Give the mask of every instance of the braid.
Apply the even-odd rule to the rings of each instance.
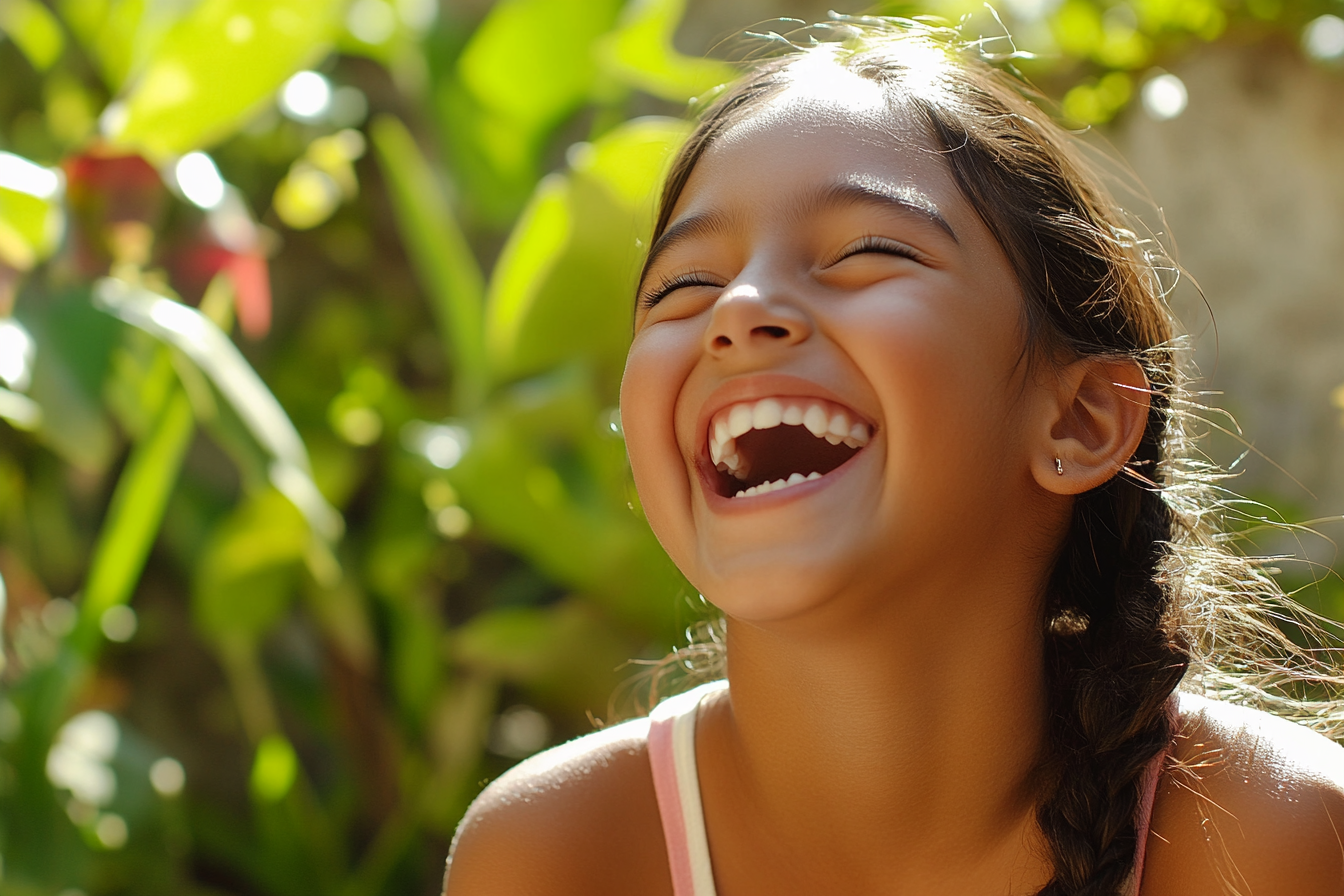
[[[1145,772],[1175,734],[1165,704],[1189,666],[1172,589],[1165,580],[1166,556],[1180,522],[1158,486],[1135,471],[1159,478],[1171,400],[1180,393],[1167,316],[1160,312],[1157,286],[1131,237],[1118,224],[1110,202],[1050,129],[1036,123],[1022,99],[990,80],[962,86],[952,111],[915,99],[958,184],[1006,250],[1025,292],[1028,351],[1041,357],[1126,356],[1142,363],[1152,390],[1145,434],[1126,472],[1076,499],[1069,532],[1051,575],[1044,606],[1048,723],[1037,822],[1047,842],[1055,874],[1039,896],[1122,896],[1133,871],[1137,852],[1136,819]],[[996,162],[1001,153],[1013,156],[1016,171]]]
[[[1167,635],[1171,597],[1159,580],[1163,549],[1172,529],[1172,513],[1160,495],[1118,478],[1076,502],[1072,531],[1051,581],[1051,630],[1047,635],[1046,658],[1050,705],[1050,751],[1045,758],[1047,789],[1036,815],[1050,850],[1056,875],[1039,896],[1120,896],[1133,869],[1138,846],[1135,822],[1145,770],[1174,734],[1165,703],[1188,666],[1187,652]],[[1114,509],[1135,506],[1129,525]]]

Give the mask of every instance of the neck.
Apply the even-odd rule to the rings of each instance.
[[[855,875],[885,882],[880,890],[955,892],[948,875],[964,872],[967,893],[987,884],[1002,893],[1005,878],[1043,883],[1047,876],[1028,846],[1034,836],[1032,779],[1045,725],[1045,688],[1040,631],[1020,610],[1035,603],[1031,594],[1006,594],[1001,580],[995,585],[919,597],[907,594],[862,603],[863,626],[812,617],[769,626],[730,621],[728,636],[730,698],[706,714],[705,750],[720,781],[705,791],[726,786],[740,804],[720,807],[730,813],[738,809],[779,846],[845,857]],[[873,857],[890,857],[890,864],[879,868]]]

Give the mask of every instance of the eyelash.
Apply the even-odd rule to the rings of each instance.
[[[704,286],[720,288],[722,284],[713,282],[712,276],[708,271],[696,270],[668,276],[659,280],[656,286],[641,293],[639,303],[641,309],[651,308],[672,292],[683,287],[694,286]]]
[[[925,257],[922,253],[907,244],[888,238],[875,235],[865,235],[855,242],[845,247],[834,259],[823,267],[829,267],[851,256],[871,252],[906,258],[921,263]]]
[[[829,267],[851,256],[871,252],[906,258],[918,262],[924,259],[923,253],[904,243],[876,235],[866,235],[848,246],[835,258],[822,267]],[[664,277],[653,288],[642,292],[639,299],[639,307],[644,310],[652,308],[673,291],[687,286],[699,286],[720,287],[707,271],[696,270]]]

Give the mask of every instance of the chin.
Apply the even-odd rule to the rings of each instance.
[[[780,561],[755,562],[749,557],[722,558],[707,572],[703,571],[692,580],[706,599],[731,619],[754,624],[784,622],[819,608],[846,589],[850,577],[833,568],[827,571],[828,564]],[[854,569],[848,564],[842,564],[841,568]]]

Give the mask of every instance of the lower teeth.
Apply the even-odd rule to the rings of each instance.
[[[802,473],[794,473],[786,480],[782,479],[764,483],[736,492],[735,497],[742,497],[768,493],[804,482],[820,479],[822,475],[818,472],[813,472],[804,477]]]

